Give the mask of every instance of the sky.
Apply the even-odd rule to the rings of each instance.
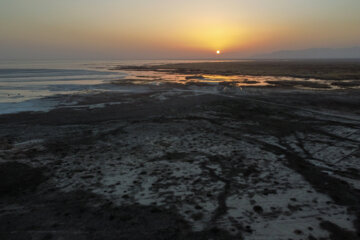
[[[256,54],[282,50],[293,50],[311,48],[340,48],[360,46],[360,0],[354,0],[180,0],[30,0],[0,0],[0,59],[61,59],[65,58],[80,59],[86,58],[97,59],[196,59],[221,57],[226,58],[245,58]],[[221,50],[221,56],[216,55],[217,50]]]

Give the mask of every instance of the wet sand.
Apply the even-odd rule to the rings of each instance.
[[[312,90],[281,87],[252,87],[240,88],[235,85],[169,84],[148,86],[148,91],[141,93],[101,93],[90,95],[70,96],[75,105],[59,107],[48,112],[27,112],[0,116],[0,239],[273,239],[359,239],[360,221],[360,93],[358,89]],[[127,86],[132,82],[115,82]]]

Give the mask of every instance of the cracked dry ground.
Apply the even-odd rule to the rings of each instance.
[[[191,96],[176,96],[160,101],[150,96],[138,96],[131,105],[123,104],[92,110],[59,110],[48,113],[24,114],[18,117],[6,116],[1,118],[1,190],[0,233],[7,239],[83,239],[307,239],[358,239],[360,228],[360,189],[359,161],[360,124],[351,108],[357,109],[360,97],[356,97],[348,109],[341,108],[337,99],[324,95],[326,105],[319,101],[315,105],[300,99],[316,98],[311,92],[307,96],[286,93],[275,95],[281,105],[268,103],[274,101],[274,96],[259,96],[253,95],[237,99],[211,95]],[[336,114],[327,114],[330,110]]]

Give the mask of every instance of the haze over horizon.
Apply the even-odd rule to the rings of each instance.
[[[259,0],[255,1],[229,0],[218,1],[212,0],[185,0],[180,2],[160,0],[147,1],[113,0],[102,1],[98,0],[59,1],[37,0],[32,1],[2,0],[0,4],[0,59],[43,59],[80,58],[103,59],[164,59],[241,58],[283,50],[296,50],[312,48],[348,48],[360,46],[360,0],[319,0],[315,2],[309,0],[279,1]],[[216,57],[216,50],[221,50],[222,54]]]

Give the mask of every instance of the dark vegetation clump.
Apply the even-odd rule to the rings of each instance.
[[[0,164],[0,197],[7,195],[18,195],[28,191],[32,191],[36,189],[36,187],[46,179],[42,173],[42,169],[30,167],[28,165],[16,162],[8,162]]]

